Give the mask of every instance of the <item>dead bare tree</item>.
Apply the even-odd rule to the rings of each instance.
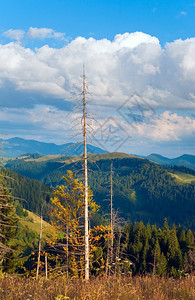
[[[110,222],[111,228],[111,264],[113,261],[113,243],[114,239],[113,232],[113,165],[111,162],[110,178],[111,189],[110,190],[110,198],[111,214]]]
[[[89,222],[88,203],[88,178],[87,159],[87,140],[86,121],[86,85],[85,68],[83,64],[83,82],[82,101],[83,110],[82,121],[82,127],[84,143],[84,172],[85,176],[84,180],[85,194],[85,279],[88,280],[89,280]]]
[[[114,250],[114,222],[113,205],[113,164],[111,161],[110,172],[110,236],[111,234],[110,239],[108,242],[107,256],[106,267],[106,275],[110,275],[110,273],[112,273],[113,258]]]
[[[90,94],[88,91],[88,87],[86,82],[85,67],[83,64],[82,85],[82,91],[79,95],[78,103],[75,106],[74,112],[78,112],[81,116],[79,119],[81,120],[79,125],[78,123],[78,117],[77,119],[73,129],[78,131],[73,137],[77,136],[82,135],[83,139],[82,142],[77,142],[77,143],[70,146],[76,148],[81,147],[81,143],[83,144],[83,153],[82,160],[83,164],[76,172],[84,171],[84,245],[80,245],[81,251],[78,253],[79,249],[76,251],[80,256],[84,255],[85,266],[84,267],[85,276],[85,280],[89,280],[89,255],[90,251],[89,242],[89,205],[88,201],[89,197],[88,176],[88,163],[87,144],[87,140],[90,135],[93,135],[91,126],[90,122],[92,121],[92,117],[87,113],[87,103],[86,99],[88,94]],[[69,248],[68,244],[69,234],[70,228],[67,228],[67,235],[66,239],[67,243],[66,245],[67,253],[66,251],[67,257],[67,262],[68,264]],[[79,159],[74,161],[75,165],[81,161]],[[67,264],[67,277],[69,268]]]
[[[36,276],[36,280],[38,280],[39,273],[40,263],[41,252],[42,240],[43,223],[43,208],[46,203],[45,201],[44,201],[41,207],[40,225],[40,230],[39,245],[38,254],[37,267]]]
[[[42,212],[43,208],[43,206],[42,204],[41,211],[41,215],[40,230],[40,234],[39,243],[38,256],[37,267],[36,276],[36,280],[38,280],[39,272],[40,262],[41,250],[42,236],[43,220]]]

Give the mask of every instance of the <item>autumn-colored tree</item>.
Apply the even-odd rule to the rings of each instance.
[[[53,219],[52,224],[54,228],[53,232],[53,236],[50,242],[51,245],[60,247],[61,254],[63,253],[67,263],[67,275],[69,274],[74,277],[83,277],[84,275],[84,219],[85,201],[84,203],[85,192],[83,183],[77,179],[72,171],[67,171],[67,175],[63,178],[66,184],[57,187],[54,191],[51,201],[53,205],[52,214]],[[102,233],[102,229],[104,232],[108,231],[106,227],[93,229],[89,238],[90,244],[90,257],[93,262],[93,258],[92,251],[94,254],[98,247],[98,242],[101,243]],[[99,206],[94,201],[92,192],[89,188],[89,196],[88,200],[89,206],[89,213],[90,215],[98,210]],[[99,231],[101,233],[98,238]]]

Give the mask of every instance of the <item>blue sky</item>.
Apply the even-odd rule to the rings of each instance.
[[[88,108],[89,112],[93,114],[97,122],[92,124],[95,137],[94,143],[105,146],[105,132],[110,130],[111,134],[107,140],[106,150],[115,150],[145,155],[154,152],[172,157],[186,153],[194,153],[195,123],[194,119],[195,81],[195,1],[102,1],[87,1],[39,0],[17,1],[1,0],[0,21],[0,131],[12,136],[19,136],[24,138],[41,140],[49,142],[64,143],[70,141],[74,133],[70,124],[74,120],[79,118],[79,114],[71,110],[80,90],[80,86],[83,62],[85,64],[89,89],[92,94]]]
[[[60,0],[22,0],[17,1],[1,0],[0,18],[1,22],[0,27],[2,32],[11,29],[22,29],[26,30],[30,27],[47,28],[51,28],[58,32],[62,32],[66,34],[67,39],[73,39],[80,35],[87,38],[91,36],[97,39],[107,38],[112,40],[117,33],[141,31],[156,36],[163,47],[166,42],[170,42],[180,38],[185,39],[190,37],[194,37],[195,33],[194,19],[195,15],[195,2],[182,0],[174,1],[163,1],[155,0],[149,1],[141,0],[136,1],[126,0],[101,0],[97,1],[75,0],[70,1]]]

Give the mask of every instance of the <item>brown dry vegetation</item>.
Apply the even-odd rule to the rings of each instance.
[[[152,277],[147,276],[143,277],[139,276],[131,278],[129,277],[123,277],[119,276],[106,278],[107,277],[94,278],[87,282],[77,279],[67,280],[62,277],[46,280],[42,278],[38,281],[31,278],[22,278],[14,276],[6,276],[0,280],[0,299],[7,300],[19,300],[17,299],[34,300],[54,300],[75,299],[94,300],[119,299],[124,300],[129,299],[136,300],[145,299],[166,300],[170,299],[181,300],[195,299],[194,277],[184,278],[180,279]]]

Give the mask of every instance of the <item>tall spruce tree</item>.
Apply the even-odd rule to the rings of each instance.
[[[179,269],[180,270],[182,266],[182,255],[178,240],[176,232],[176,228],[174,224],[173,227],[170,233],[168,241],[168,251],[167,255],[168,261],[168,265],[170,270],[170,274],[174,276],[176,276]]]
[[[13,250],[11,246],[10,245],[10,240],[16,235],[17,227],[17,219],[15,211],[15,207],[14,207],[12,202],[13,199],[8,189],[5,184],[4,175],[0,169],[0,259],[2,267],[6,270],[10,260],[13,254]]]
[[[153,267],[153,272],[154,276],[156,274],[162,276],[164,276],[166,273],[167,266],[167,262],[166,258],[162,252],[161,254],[161,249],[160,247],[158,238],[157,237],[156,242],[153,251],[153,260],[154,258]]]

